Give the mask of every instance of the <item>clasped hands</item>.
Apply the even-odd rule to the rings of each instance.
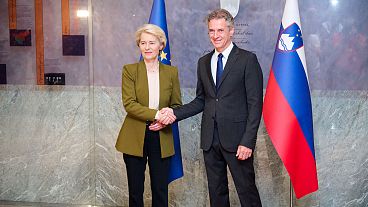
[[[162,108],[158,113],[156,119],[149,127],[150,130],[152,131],[156,131],[160,130],[164,128],[168,125],[173,123],[176,119],[176,117],[173,112],[173,109],[166,107],[168,108]]]

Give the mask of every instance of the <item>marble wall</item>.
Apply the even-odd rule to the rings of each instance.
[[[25,201],[60,203],[89,203],[95,199],[94,140],[92,128],[91,110],[89,106],[89,92],[87,87],[75,87],[71,88],[39,86],[0,86],[0,117],[0,200]]]
[[[121,153],[117,152],[114,147],[117,135],[125,115],[123,108],[121,107],[120,88],[116,87],[39,86],[9,86],[0,86],[0,200],[74,204],[106,205],[111,206],[127,206],[128,196],[125,168]],[[368,150],[368,127],[368,91],[312,91],[314,120],[316,155],[320,190],[299,200],[293,199],[295,206],[366,206],[368,202]],[[185,177],[170,184],[170,206],[209,206],[207,185],[202,153],[199,146],[200,114],[179,123]],[[263,205],[272,207],[289,205],[289,178],[268,136],[262,122],[258,134],[255,158],[256,179]],[[230,181],[230,194],[232,206],[240,206],[232,181]],[[184,104],[194,98],[195,89],[183,89]],[[145,193],[145,203],[150,203],[150,193],[148,189]],[[149,190],[149,176],[145,185]]]

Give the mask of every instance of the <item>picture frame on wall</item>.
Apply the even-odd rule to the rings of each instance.
[[[6,64],[0,64],[0,84],[7,84],[7,80],[6,69]]]
[[[23,29],[10,29],[9,32],[10,46],[32,46],[31,39],[31,30]]]
[[[85,39],[84,35],[63,35],[62,38],[62,44],[63,52],[63,56],[85,56]]]

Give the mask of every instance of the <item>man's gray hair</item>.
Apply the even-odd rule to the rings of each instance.
[[[218,9],[211,12],[211,13],[207,15],[206,19],[207,25],[211,20],[216,19],[225,19],[225,20],[230,28],[234,28],[234,19],[232,15],[227,10],[223,9]]]

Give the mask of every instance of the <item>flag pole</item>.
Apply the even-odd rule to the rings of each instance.
[[[291,189],[289,190],[290,192],[290,207],[293,207],[293,190],[292,185],[290,177],[289,179],[290,183],[289,181],[290,185],[289,188]]]

